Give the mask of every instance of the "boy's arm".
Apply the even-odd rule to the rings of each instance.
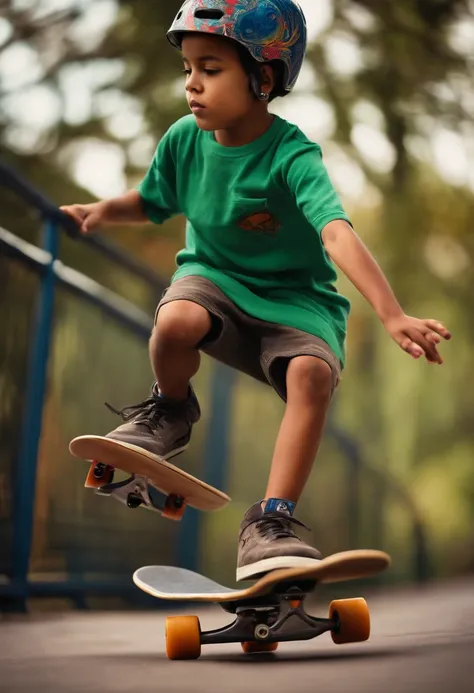
[[[110,199],[103,202],[105,219],[105,223],[143,223],[149,221],[144,211],[144,206],[142,198],[138,191],[133,189],[121,196]]]
[[[137,190],[131,190],[123,195],[112,199],[96,202],[84,205],[78,204],[69,205],[60,207],[60,209],[74,219],[80,229],[81,233],[86,234],[101,226],[117,223],[122,224],[144,223],[148,221],[147,216],[145,215],[143,201]]]
[[[118,197],[86,205],[72,205],[60,207],[63,211],[73,217],[83,233],[88,233],[101,226],[111,224],[128,224],[153,222],[157,224],[161,224],[172,216],[180,212],[176,189],[176,168],[175,159],[172,153],[172,135],[173,127],[162,138],[157,147],[152,161],[138,189],[133,189]]]
[[[434,320],[423,320],[408,316],[404,313],[383,273],[370,253],[348,223],[342,220],[336,220],[327,224],[322,233],[322,238],[325,249],[331,258],[372,306],[388,332],[400,347],[416,358],[425,355],[428,362],[443,364],[437,349],[442,337],[448,341],[452,336],[441,322]]]

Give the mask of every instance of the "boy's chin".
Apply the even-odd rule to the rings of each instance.
[[[208,132],[216,130],[215,124],[205,119],[195,116],[196,123],[199,128],[204,131],[208,131]]]

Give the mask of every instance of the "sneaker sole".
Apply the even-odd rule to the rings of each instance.
[[[160,455],[153,453],[148,450],[137,445],[113,438],[108,438],[111,440],[139,453],[148,457],[153,460],[168,461],[181,454],[189,447],[189,443],[179,448],[174,449],[165,455]]]
[[[237,581],[255,579],[265,573],[278,569],[287,568],[314,567],[321,563],[321,559],[312,559],[307,557],[295,556],[279,556],[262,560],[236,569],[236,577]]]

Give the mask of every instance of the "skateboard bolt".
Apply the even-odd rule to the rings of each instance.
[[[254,633],[256,639],[261,640],[267,639],[270,633],[270,630],[268,626],[264,624],[260,624],[256,626]]]

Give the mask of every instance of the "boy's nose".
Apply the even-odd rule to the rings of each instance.
[[[191,92],[201,92],[202,90],[202,86],[198,78],[191,75],[188,79],[186,83],[186,91]]]

